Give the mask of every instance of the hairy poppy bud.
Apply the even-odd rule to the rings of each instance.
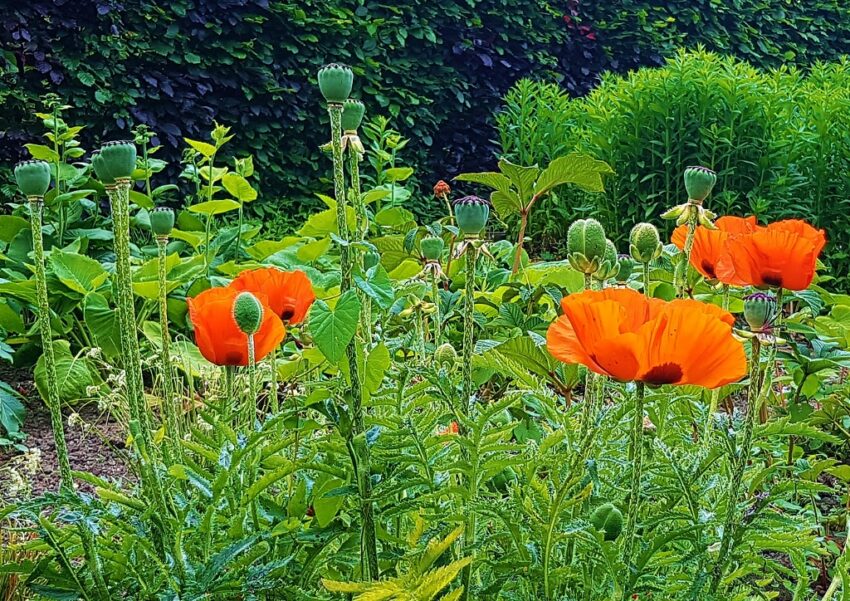
[[[630,245],[629,248],[632,258],[641,263],[649,263],[657,258],[661,255],[663,248],[657,228],[653,225],[649,223],[639,223],[633,227],[630,234],[629,241]]]
[[[444,248],[444,242],[442,238],[432,236],[424,238],[420,241],[420,247],[422,254],[427,261],[437,261],[441,258]]]
[[[591,274],[597,271],[605,256],[607,242],[603,226],[596,220],[591,218],[574,221],[568,229],[567,240],[568,260],[573,268],[585,274]]]
[[[321,92],[327,102],[338,104],[343,103],[350,95],[353,83],[353,72],[349,67],[341,64],[331,63],[321,68],[318,72],[318,83]]]
[[[43,197],[49,186],[51,178],[50,167],[47,162],[39,160],[27,160],[17,164],[14,170],[15,179],[22,194],[28,197]]]
[[[435,196],[442,196],[447,195],[451,193],[451,188],[448,183],[443,180],[439,180],[433,187],[433,192]]]
[[[755,293],[744,298],[744,316],[752,332],[761,332],[770,327],[777,314],[777,302],[774,296],[764,293]]]
[[[258,298],[249,292],[243,292],[236,296],[233,306],[233,315],[236,322],[241,331],[248,335],[252,335],[260,329],[264,315],[264,309]]]
[[[149,215],[151,231],[157,236],[166,237],[170,235],[174,226],[175,218],[173,210],[166,207],[156,207]]]
[[[365,113],[365,106],[361,101],[353,99],[346,99],[343,105],[343,110],[341,120],[343,131],[355,131],[359,128]]]
[[[435,350],[435,358],[438,364],[442,365],[451,366],[457,361],[458,357],[457,353],[453,346],[448,343],[444,343]]]
[[[596,279],[603,281],[616,277],[619,271],[618,253],[614,243],[610,240],[606,240],[606,246],[602,261],[597,271],[593,274]]]
[[[365,252],[363,257],[364,269],[368,270],[375,266],[379,264],[381,258],[379,253],[375,249],[370,249]]]
[[[468,236],[477,236],[485,227],[489,218],[490,202],[482,198],[475,196],[465,196],[454,201],[453,205],[457,224],[461,231]]]
[[[104,144],[101,148],[99,154],[101,165],[102,167],[112,180],[123,178],[130,178],[136,167],[136,161],[137,153],[135,145],[130,141],[112,141]],[[95,168],[97,173],[97,164]]]
[[[701,202],[710,194],[716,182],[717,178],[716,174],[713,170],[700,166],[690,166],[685,169],[684,176],[685,187],[690,199]]]
[[[620,254],[618,257],[618,261],[619,269],[616,278],[619,282],[627,282],[633,273],[636,263],[629,254]]]
[[[620,510],[611,503],[606,503],[596,508],[590,517],[590,521],[594,528],[598,531],[604,532],[604,539],[607,541],[612,541],[618,538],[623,528],[623,516]]]

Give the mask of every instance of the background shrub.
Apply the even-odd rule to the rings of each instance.
[[[127,134],[132,125],[145,123],[158,133],[165,149],[157,156],[176,164],[181,136],[197,138],[211,129],[212,119],[237,127],[240,153],[253,153],[262,174],[262,199],[311,199],[319,152],[310,141],[321,138],[324,118],[313,83],[318,66],[332,59],[352,64],[371,115],[381,112],[393,118],[393,125],[414,140],[406,153],[422,175],[423,190],[438,178],[489,167],[497,149],[492,117],[506,91],[522,76],[547,77],[575,96],[588,92],[604,69],[622,72],[640,65],[659,65],[679,46],[703,43],[710,49],[742,56],[757,66],[773,66],[785,61],[804,66],[817,59],[832,59],[850,48],[850,6],[840,0],[739,0],[719,4],[716,0],[623,0],[615,3],[568,0],[398,0],[390,3],[373,0],[203,0],[124,2],[117,0],[29,0],[4,13],[0,37],[0,163],[10,164],[21,158],[21,143],[32,141],[39,125],[31,113],[39,107],[38,97],[51,90],[75,107],[71,120],[88,125],[83,141],[89,149],[97,139]],[[262,201],[251,208],[262,212]]]
[[[617,240],[623,240],[635,222],[656,219],[663,210],[687,199],[682,180],[683,167],[697,163],[717,169],[720,177],[710,207],[718,213],[756,214],[765,219],[803,217],[829,230],[832,274],[847,284],[847,245],[850,240],[850,217],[847,212],[850,189],[850,63],[817,64],[808,75],[790,67],[761,71],[742,61],[701,51],[680,54],[661,69],[641,69],[627,76],[607,74],[598,88],[582,99],[571,99],[555,85],[522,81],[507,96],[505,109],[497,116],[503,153],[507,158],[527,164],[544,163],[574,149],[608,162],[616,171],[604,194],[590,195],[566,188],[548,202],[550,218],[534,233],[541,247],[557,247],[564,239],[568,216],[586,212],[599,217]]]

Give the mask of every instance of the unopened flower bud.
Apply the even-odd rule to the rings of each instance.
[[[599,268],[593,275],[598,281],[604,281],[616,277],[619,271],[619,265],[617,249],[611,240],[606,240],[606,247],[602,262],[600,264]]]
[[[634,271],[636,263],[629,254],[619,254],[618,259],[619,269],[616,278],[619,282],[627,282],[630,278]]]
[[[748,296],[744,298],[744,316],[752,332],[761,332],[770,327],[776,316],[778,308],[776,298],[769,294],[759,292]]]
[[[594,510],[590,517],[590,522],[596,530],[604,533],[604,540],[609,541],[616,540],[622,532],[623,524],[623,517],[622,513],[617,507],[610,503],[605,503]]]
[[[450,366],[457,362],[458,356],[456,351],[452,345],[448,343],[444,343],[435,350],[435,358],[438,364],[446,366]]]
[[[420,242],[420,249],[424,258],[429,261],[437,261],[441,258],[444,248],[444,242],[442,238],[431,236],[423,238]]]
[[[370,249],[365,252],[363,256],[364,269],[368,271],[370,269],[375,266],[379,264],[381,258],[379,253],[375,249]]]
[[[607,242],[603,226],[596,220],[591,218],[574,221],[568,229],[567,240],[568,260],[573,268],[585,274],[591,274],[597,271],[605,257]]]
[[[717,175],[713,170],[700,166],[690,166],[685,169],[684,176],[685,187],[690,199],[701,202],[705,200],[711,192],[717,180]]]
[[[165,207],[157,207],[149,213],[150,226],[153,234],[160,237],[166,237],[170,235],[173,229],[175,221],[174,213],[172,209]]]
[[[256,333],[260,328],[264,315],[264,311],[263,306],[257,297],[249,292],[242,292],[235,298],[233,308],[233,316],[240,330],[249,336]]]
[[[14,173],[17,184],[22,194],[28,197],[43,197],[49,186],[51,178],[50,167],[47,162],[40,160],[27,160],[19,163],[15,166]]]
[[[433,187],[433,192],[435,196],[440,196],[447,195],[451,193],[451,188],[448,183],[443,180],[439,180]]]
[[[630,244],[629,248],[631,256],[637,261],[641,263],[649,263],[659,257],[663,250],[663,246],[660,240],[660,236],[656,227],[649,223],[639,223],[633,227],[629,239]]]
[[[353,83],[353,72],[349,67],[341,64],[331,63],[321,68],[318,72],[318,82],[320,90],[326,101],[330,103],[341,104],[348,98],[351,92]]]
[[[490,202],[482,198],[475,196],[465,196],[454,201],[453,205],[457,224],[463,234],[467,236],[477,236],[486,226],[489,217],[490,207]]]

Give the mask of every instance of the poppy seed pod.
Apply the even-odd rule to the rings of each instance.
[[[596,279],[603,281],[616,277],[619,271],[619,265],[617,249],[611,240],[606,240],[606,247],[603,259],[598,270],[593,274]]]
[[[634,271],[636,263],[629,254],[620,254],[618,257],[619,270],[616,276],[617,281],[622,282],[627,282],[630,278]]]
[[[761,332],[769,328],[776,316],[777,312],[777,302],[775,297],[769,294],[763,293],[755,293],[744,298],[744,316],[752,332]]]
[[[379,264],[381,258],[379,253],[375,249],[370,249],[365,252],[363,256],[364,269],[368,270],[375,266]]]
[[[326,101],[329,103],[341,104],[348,98],[351,92],[353,83],[353,72],[349,67],[341,64],[331,63],[321,68],[318,72],[318,82],[320,90]]]
[[[255,334],[259,330],[263,320],[264,312],[263,306],[257,297],[249,292],[242,292],[236,296],[233,305],[233,316],[240,330],[247,335]]]
[[[101,168],[113,180],[124,178],[130,178],[136,167],[136,159],[137,153],[135,145],[129,141],[114,141],[106,143],[102,146],[98,155]],[[100,173],[97,163],[94,163],[96,172],[100,178]]]
[[[429,261],[437,261],[441,258],[444,248],[444,242],[441,238],[433,236],[423,238],[420,242],[420,248],[424,258]]]
[[[621,511],[611,503],[605,503],[594,510],[590,517],[590,522],[597,531],[604,532],[604,539],[607,541],[612,541],[618,538],[623,529],[623,516]]]
[[[356,131],[359,127],[363,119],[365,112],[365,106],[361,101],[353,99],[347,99],[343,104],[343,110],[341,119],[342,129],[345,131]]]
[[[710,194],[716,182],[717,178],[716,174],[713,170],[700,166],[690,166],[685,169],[684,174],[685,187],[690,199],[701,202]]]
[[[640,223],[635,225],[631,231],[629,239],[630,244],[629,248],[632,258],[641,263],[649,263],[659,257],[663,250],[663,246],[660,240],[660,236],[656,227],[649,223]]]
[[[490,202],[482,198],[470,195],[454,200],[453,205],[456,222],[462,233],[468,236],[477,236],[486,226],[489,217],[490,207]]]
[[[108,185],[110,184],[114,184],[114,178],[109,171],[101,156],[100,150],[97,150],[92,153],[91,163],[94,171],[101,183]]]
[[[596,219],[579,219],[569,226],[567,237],[568,260],[573,268],[585,274],[591,274],[597,271],[605,257],[607,241],[603,226]]]
[[[27,160],[17,164],[14,170],[15,179],[19,188],[24,195],[28,197],[43,197],[49,186],[51,178],[50,167],[47,162],[39,160]]]
[[[172,209],[165,207],[158,207],[149,213],[149,218],[151,230],[156,236],[165,237],[169,236],[173,229],[175,222],[175,217]]]

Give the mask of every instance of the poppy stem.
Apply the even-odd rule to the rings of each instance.
[[[644,293],[647,298],[651,298],[650,283],[651,283],[650,274],[650,263],[646,262],[642,264],[643,268],[642,273],[643,285]]]
[[[713,424],[714,416],[718,408],[720,397],[720,389],[718,388],[711,391],[710,402],[709,408],[706,417],[703,435],[703,444],[707,451]],[[728,284],[722,284],[722,297],[721,306],[723,310],[728,310],[730,297],[730,289]]]
[[[630,493],[624,537],[625,542],[622,559],[626,564],[630,563],[635,541],[635,533],[640,504],[640,488],[642,472],[643,451],[644,412],[645,386],[644,382],[636,382],[635,403],[630,444],[630,455],[632,459],[632,473]]]
[[[354,145],[349,143],[348,147],[349,159],[349,174],[351,185],[351,200],[354,208],[356,225],[354,229],[354,239],[358,242],[365,240],[368,232],[368,216],[361,192],[360,174],[359,165],[362,157]],[[371,298],[363,292],[358,290],[362,308],[360,316],[364,339],[368,342],[372,340],[371,329]],[[363,256],[361,251],[357,258],[358,268],[363,271]]]
[[[277,367],[277,347],[270,352],[269,359],[271,368],[270,383],[270,409],[273,415],[279,413],[279,389]]]
[[[684,259],[682,263],[676,271],[677,276],[677,297],[684,298],[686,293],[690,260],[695,238],[695,233],[699,215],[699,207],[690,203],[688,205],[689,215],[687,225],[688,229],[685,244],[683,249]]]
[[[473,403],[472,359],[474,348],[474,331],[475,325],[474,316],[475,294],[475,274],[477,266],[478,250],[471,242],[466,251],[466,271],[464,317],[463,366],[463,402],[462,413],[466,416],[470,416]]]
[[[169,459],[173,462],[180,462],[181,446],[179,442],[181,438],[180,418],[174,393],[173,373],[170,356],[170,336],[167,311],[167,252],[168,236],[157,236],[156,240],[158,253],[158,288],[159,318],[161,339],[160,362],[162,385],[162,414],[166,425],[168,442],[166,449],[170,445],[169,454],[173,455]]]
[[[442,326],[441,303],[441,295],[440,295],[438,279],[436,274],[432,272],[431,274],[432,294],[432,301],[435,307],[434,320],[434,340],[435,348],[438,348],[442,343]]]
[[[248,363],[249,387],[247,407],[247,431],[250,432],[253,427],[253,424],[256,418],[258,405],[257,398],[258,393],[255,345],[255,339],[253,334],[249,334],[247,343],[248,351]]]
[[[377,536],[373,513],[371,474],[369,450],[364,434],[365,428],[362,406],[362,391],[357,358],[357,336],[355,335],[346,348],[346,356],[349,368],[350,383],[349,394],[351,401],[351,416],[352,426],[347,437],[347,444],[351,450],[353,471],[358,487],[361,515],[361,563],[364,580],[378,579],[379,569],[377,554]],[[327,106],[331,129],[331,138],[334,172],[334,193],[337,206],[337,226],[340,243],[340,270],[341,274],[340,291],[343,293],[352,288],[351,232],[348,224],[343,151],[342,146],[342,104],[329,102]],[[358,439],[362,439],[362,444],[355,444]]]

